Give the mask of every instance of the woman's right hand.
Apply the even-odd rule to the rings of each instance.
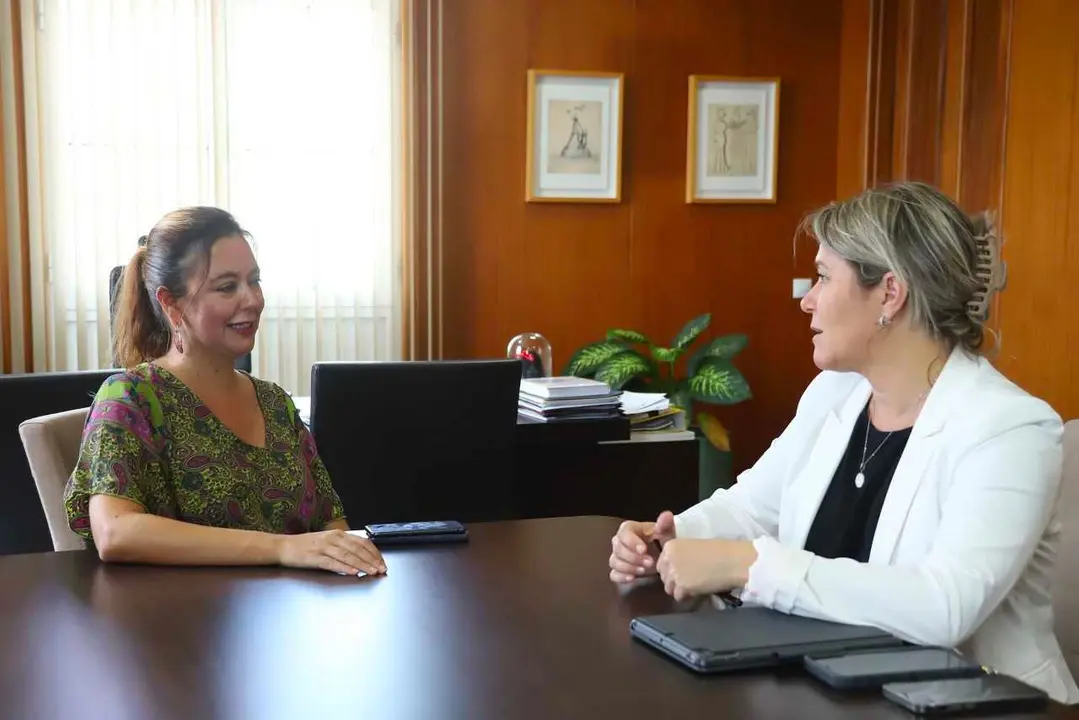
[[[675,527],[673,514],[669,511],[662,512],[655,522],[624,521],[612,540],[612,551],[609,561],[611,581],[618,583],[628,583],[636,579],[656,573],[656,556],[650,552],[650,543],[657,542],[662,544],[675,537]]]
[[[321,532],[281,536],[279,548],[279,564],[286,567],[320,569],[355,576],[361,572],[371,575],[386,574],[385,561],[376,546],[369,540],[338,529]]]

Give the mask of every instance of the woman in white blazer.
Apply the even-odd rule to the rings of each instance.
[[[925,184],[907,183],[873,190],[813,212],[803,225],[817,241],[818,281],[800,305],[810,317],[814,360],[821,372],[803,394],[793,420],[760,459],[738,481],[678,515],[665,512],[654,522],[624,522],[611,542],[610,579],[621,584],[658,572],[667,592],[677,598],[733,591],[743,602],[837,622],[876,626],[917,644],[956,647],[980,663],[1042,689],[1059,702],[1079,703],[1079,693],[1054,636],[1050,586],[1060,528],[1055,512],[1062,474],[1061,420],[1051,408],[1004,378],[980,353],[990,297],[1004,284],[997,242],[984,218],[969,218],[945,195]],[[652,540],[662,544],[658,557],[648,550]]]

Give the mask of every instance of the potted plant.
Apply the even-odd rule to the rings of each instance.
[[[685,411],[688,425],[697,433],[700,449],[699,488],[702,499],[719,487],[728,487],[732,482],[729,433],[714,415],[704,410],[693,413],[693,402],[715,405],[730,405],[742,402],[752,397],[747,381],[732,360],[748,343],[747,335],[731,334],[716,338],[699,346],[688,359],[683,376],[677,373],[676,364],[710,325],[711,313],[705,313],[687,322],[669,346],[658,346],[637,330],[610,329],[603,340],[589,344],[577,350],[567,365],[564,374],[597,379],[614,388],[634,391],[665,393],[674,405]]]

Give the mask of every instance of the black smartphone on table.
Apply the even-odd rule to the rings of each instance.
[[[962,678],[906,683],[891,683],[883,685],[882,692],[885,698],[911,712],[920,715],[950,715],[970,713],[1036,712],[1045,710],[1048,705],[1048,697],[1044,692],[1007,675],[997,674],[987,674],[973,678]]]
[[[377,545],[392,545],[409,544],[465,542],[468,538],[468,530],[458,521],[418,521],[412,522],[369,524],[365,528],[369,539]]]
[[[981,666],[952,649],[933,647],[910,646],[890,649],[860,651],[834,656],[817,657],[807,656],[803,662],[808,673],[830,687],[841,690],[857,690],[878,689],[886,683],[953,678],[967,678],[986,674]]]

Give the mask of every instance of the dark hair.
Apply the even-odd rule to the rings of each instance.
[[[168,352],[172,339],[171,326],[156,296],[157,289],[163,287],[176,299],[184,297],[193,272],[200,267],[203,273],[208,271],[210,254],[213,246],[220,239],[237,235],[247,238],[248,234],[228,212],[214,207],[199,206],[179,209],[165,215],[146,236],[139,239],[139,247],[123,271],[122,283],[118,297],[114,342],[115,357],[122,367],[132,367],[142,362],[159,358]]]

